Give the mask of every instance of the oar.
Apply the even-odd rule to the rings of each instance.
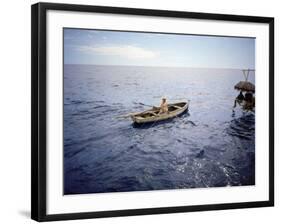
[[[134,115],[141,113],[142,112],[133,112],[135,113],[130,113],[123,115],[118,116],[115,118],[127,118]]]
[[[139,102],[134,102],[135,104],[139,104],[145,106],[154,107],[154,106],[146,104]]]
[[[123,115],[118,116],[115,118],[127,118],[134,115],[141,113],[142,112],[132,112],[134,113],[130,113]],[[135,104],[139,104],[144,106],[153,107],[155,106],[145,104],[140,102],[134,102]]]

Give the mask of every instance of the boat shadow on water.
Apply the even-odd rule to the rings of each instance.
[[[139,124],[141,123],[135,123],[137,122],[132,123],[132,127],[138,129],[147,129],[158,126],[169,123],[173,121],[177,120],[177,118],[180,118],[189,117],[190,115],[188,110],[185,111],[179,115],[175,117],[160,121],[145,123]],[[190,121],[190,122],[194,123],[191,121]]]

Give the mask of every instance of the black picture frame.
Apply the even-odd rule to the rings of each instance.
[[[171,11],[131,8],[110,7],[66,4],[42,3],[32,4],[31,23],[31,35],[32,39],[31,56],[32,61],[31,68],[31,91],[32,95],[31,114],[32,139],[31,143],[31,158],[32,162],[31,167],[31,218],[38,221],[47,221],[94,218],[124,216],[170,213],[216,210],[261,207],[274,206],[274,18],[268,17],[263,17],[219,14],[201,13],[178,11]],[[212,20],[232,21],[239,22],[249,22],[269,24],[269,107],[269,188],[269,201],[262,201],[237,203],[215,204],[189,206],[167,207],[138,209],[92,212],[47,215],[46,210],[46,131],[47,126],[46,113],[46,42],[46,12],[49,10],[61,10],[66,11],[104,13],[131,15],[171,17],[178,18],[186,18]]]

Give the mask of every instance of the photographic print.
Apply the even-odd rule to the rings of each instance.
[[[255,37],[197,35],[169,33],[158,33],[71,28],[63,28],[63,35],[63,93],[63,146],[63,163],[64,195],[80,194],[184,189],[225,187],[237,187],[255,185]]]
[[[31,8],[32,33],[31,63],[31,218],[37,221],[48,221],[125,216],[202,211],[274,206],[274,18],[267,17],[131,8],[49,3],[36,3]]]

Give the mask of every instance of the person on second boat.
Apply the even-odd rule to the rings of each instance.
[[[239,94],[236,98],[236,99],[241,101],[245,99],[244,95],[243,94],[241,90]]]
[[[252,92],[247,92],[245,95],[243,109],[246,110],[252,110],[255,106],[255,97],[254,97]]]
[[[237,103],[240,105],[243,101],[245,98],[241,90],[238,96],[237,96],[234,102],[234,106],[233,107],[235,108]]]
[[[163,97],[160,105],[160,109],[159,114],[168,113],[168,106],[167,99],[164,97]]]

